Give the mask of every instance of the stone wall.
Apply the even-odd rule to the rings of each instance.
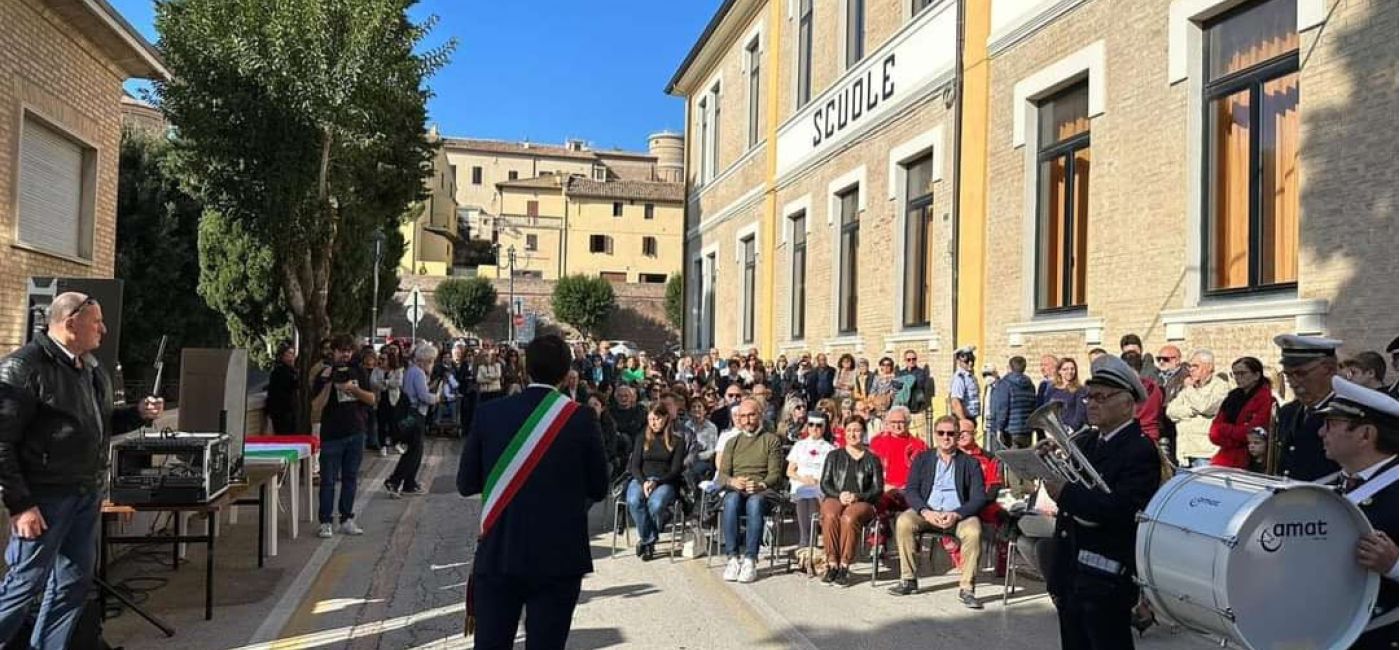
[[[392,327],[394,337],[407,337],[410,333],[410,325],[405,316],[403,305],[412,287],[419,287],[426,299],[428,311],[418,326],[419,339],[441,340],[460,335],[470,335],[493,341],[504,339],[508,333],[507,310],[510,293],[509,279],[492,279],[498,295],[496,307],[473,332],[460,332],[446,321],[436,309],[434,295],[437,284],[448,278],[431,276],[400,277],[400,289],[380,319],[380,327]],[[618,306],[601,334],[604,338],[634,341],[644,349],[658,352],[678,339],[678,332],[665,320],[665,284],[613,284]],[[515,296],[524,301],[524,311],[538,315],[538,333],[557,333],[568,338],[578,337],[578,333],[566,325],[555,321],[550,304],[555,281],[517,278],[514,283]]]

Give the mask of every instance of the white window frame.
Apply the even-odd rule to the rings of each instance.
[[[760,310],[757,301],[760,283],[758,279],[763,261],[761,235],[759,223],[756,221],[741,228],[735,233],[734,242],[735,265],[739,288],[740,298],[736,312],[736,340],[744,344],[753,343],[743,339],[744,316],[742,307],[746,300],[752,300],[754,320],[754,336],[756,341],[760,326]],[[755,271],[754,296],[747,295],[748,290],[743,281],[744,262],[743,249],[743,242],[752,238],[754,249]]]
[[[810,297],[811,257],[813,243],[811,239],[812,227],[815,220],[811,207],[811,194],[806,194],[782,206],[782,246],[787,250],[784,261],[787,270],[791,271],[793,262],[793,223],[791,218],[798,213],[804,213],[804,229],[807,236],[807,258],[805,283]],[[806,314],[802,339],[796,339],[791,336],[792,329],[791,325],[796,315],[793,308],[794,281],[790,276],[784,296],[784,302],[786,306],[788,327],[783,339],[790,343],[805,340],[811,330],[810,309]]]
[[[746,151],[755,148],[765,140],[761,122],[764,118],[763,107],[760,103],[764,73],[772,74],[772,71],[767,71],[763,57],[765,49],[764,37],[765,33],[763,22],[759,22],[745,35],[743,57],[746,104],[746,118],[749,122],[746,131]],[[751,73],[754,57],[758,57],[760,96],[756,97],[752,91]],[[755,134],[750,139],[749,134]]]
[[[801,102],[797,101],[800,85],[800,72],[802,64],[802,54],[800,46],[800,4],[802,0],[790,0],[788,9],[788,19],[792,26],[792,75],[791,88],[794,101],[793,114],[799,112],[821,94],[814,86],[813,69],[817,56],[814,42],[813,47],[812,59],[808,61],[809,71],[809,95],[807,99]],[[812,38],[815,42],[817,26],[817,10],[821,0],[812,0]]]
[[[1202,109],[1205,97],[1202,61],[1205,55],[1203,25],[1218,16],[1252,0],[1173,0],[1169,8],[1168,45],[1168,85],[1187,81],[1187,157],[1187,187],[1184,210],[1187,217],[1185,260],[1203,260],[1202,228],[1206,218],[1202,197],[1205,190],[1201,171],[1205,162],[1205,136]],[[1213,322],[1217,312],[1211,306],[1229,302],[1236,307],[1234,313],[1242,315],[1275,313],[1271,306],[1280,299],[1280,295],[1224,297],[1206,300],[1203,295],[1200,264],[1189,263],[1185,266],[1182,309],[1172,311],[1173,324]],[[1303,32],[1326,22],[1328,10],[1326,0],[1297,0],[1296,23],[1300,38]],[[1296,291],[1283,297],[1299,310],[1295,330],[1302,332],[1314,332],[1319,329],[1318,319],[1328,310],[1324,303],[1320,308],[1315,301],[1299,301]],[[1184,338],[1185,329],[1172,331]]]
[[[891,318],[897,332],[931,332],[935,329],[932,322],[926,327],[905,328],[903,324],[905,267],[906,261],[904,257],[907,216],[905,210],[907,191],[904,165],[927,154],[932,158],[932,182],[937,183],[943,180],[945,140],[943,125],[938,125],[893,147],[889,152],[887,175],[888,198],[894,207],[895,217],[892,245],[892,277],[898,290],[892,304]]]
[[[843,336],[840,330],[840,284],[841,280],[840,263],[840,234],[841,222],[839,218],[841,203],[840,195],[853,188],[857,188],[857,209],[863,224],[868,210],[869,190],[866,165],[861,165],[831,180],[827,188],[827,221],[831,242],[831,304],[829,310],[831,318],[830,330],[832,338],[827,344],[828,346],[848,344],[860,337],[847,334]],[[860,331],[858,323],[855,331]]]
[[[869,32],[869,2],[865,5],[866,14],[863,27],[865,28],[861,36],[864,50],[860,59],[847,65],[848,51],[848,35],[850,4],[853,0],[842,0],[838,3],[839,14],[837,20],[838,28],[836,33],[838,37],[838,67],[842,74],[864,61],[870,54],[870,44],[866,38]],[[901,0],[907,4],[911,0]]]
[[[1105,83],[1106,49],[1104,40],[1098,40],[1015,83],[1013,94],[1013,148],[1023,148],[1023,203],[1021,264],[1022,279],[1021,313],[1025,320],[1065,320],[1057,315],[1036,315],[1036,284],[1037,208],[1039,132],[1039,110],[1041,101],[1087,78],[1088,88],[1088,118],[1092,121],[1105,113],[1107,90]],[[1076,326],[1069,329],[1082,329]]]
[[[95,258],[96,198],[99,167],[102,163],[101,149],[62,122],[27,104],[21,104],[19,112],[19,126],[16,137],[11,213],[15,216],[12,234],[12,246],[84,265],[91,265]],[[22,177],[24,172],[22,168],[25,124],[32,120],[38,127],[48,130],[69,141],[82,151],[78,224],[78,231],[76,235],[76,252],[54,250],[44,245],[26,241],[21,237],[21,223],[24,217],[21,208]]]
[[[717,278],[720,247],[718,241],[701,249],[695,259],[701,260],[702,276],[697,283],[697,295],[696,306],[693,312],[695,316],[694,334],[697,347],[702,340],[708,339],[711,345],[718,345],[717,333],[709,330],[704,326],[710,321],[705,312],[706,296],[716,288],[712,286],[711,275]],[[718,326],[718,319],[714,321]]]

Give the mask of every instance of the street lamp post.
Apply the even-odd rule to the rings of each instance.
[[[373,291],[371,299],[372,314],[371,321],[370,346],[374,345],[377,334],[377,321],[379,282],[379,274],[382,261],[382,248],[385,236],[381,229],[376,229],[369,235],[374,244],[374,265],[372,273],[373,281]]]
[[[512,244],[508,249],[509,275],[508,329],[508,341],[514,344],[515,340],[515,327],[514,323],[515,315],[514,275],[516,259],[516,247]]]

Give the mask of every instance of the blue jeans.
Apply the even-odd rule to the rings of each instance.
[[[643,544],[655,544],[658,538],[660,530],[665,527],[669,519],[669,510],[677,495],[675,488],[672,484],[659,484],[653,490],[649,498],[644,496],[642,482],[633,479],[627,488],[626,501],[629,512],[638,529],[639,541]]]
[[[361,433],[343,438],[322,440],[319,459],[320,477],[318,518],[320,523],[325,524],[333,523],[333,511],[336,493],[336,483],[340,483],[339,513],[342,522],[355,518],[353,510],[356,496],[358,476],[363,457],[366,435]]]
[[[92,579],[96,558],[100,516],[99,497],[95,494],[74,496],[37,498],[38,506],[48,527],[37,539],[22,539],[12,533],[5,554],[8,570],[0,587],[0,641],[8,640],[17,633],[30,609],[33,599],[42,595],[42,605],[28,643],[30,648],[65,649],[81,613]]]
[[[764,493],[749,495],[734,491],[729,491],[723,497],[722,529],[724,540],[724,552],[731,557],[739,556],[739,529],[741,516],[747,515],[744,545],[744,556],[756,560],[758,556],[764,528],[764,518],[768,509],[768,504]]]

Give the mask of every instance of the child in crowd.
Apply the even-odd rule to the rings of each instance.
[[[1256,427],[1247,433],[1247,448],[1249,455],[1248,471],[1259,473],[1265,473],[1268,444],[1268,432],[1265,428]]]

